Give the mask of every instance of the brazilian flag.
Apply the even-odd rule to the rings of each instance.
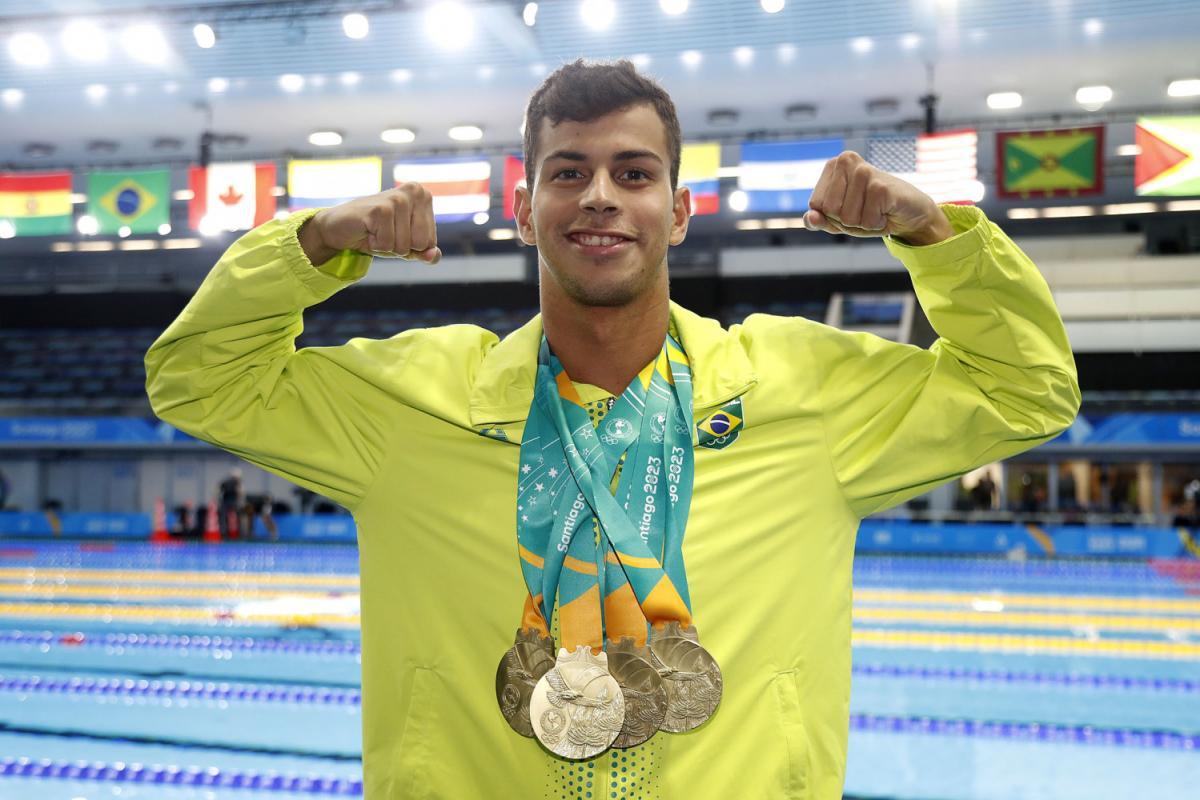
[[[97,220],[100,234],[117,234],[123,226],[136,234],[156,233],[160,225],[170,222],[170,174],[168,170],[143,171],[100,172],[89,174],[87,182],[88,212]]]
[[[1103,192],[1103,126],[1061,130],[997,132],[997,162],[998,196],[1009,199],[1091,195]]]

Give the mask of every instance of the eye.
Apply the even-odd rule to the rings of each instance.
[[[581,173],[576,168],[567,168],[560,170],[555,174],[555,178],[573,178],[580,177]]]
[[[638,168],[630,168],[624,173],[627,178],[635,181],[648,180],[651,176],[643,170]]]

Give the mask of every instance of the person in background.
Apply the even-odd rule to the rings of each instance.
[[[229,539],[233,534],[230,529],[230,518],[240,521],[245,503],[241,469],[235,467],[219,485],[218,492],[218,524],[222,539]]]

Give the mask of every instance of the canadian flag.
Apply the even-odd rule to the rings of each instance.
[[[204,221],[204,227],[214,230],[240,231],[250,229],[273,218],[276,211],[276,198],[272,191],[276,183],[276,166],[272,163],[237,162],[212,164],[207,167],[191,167],[189,181],[193,195],[189,207],[189,224],[192,229],[200,230]]]

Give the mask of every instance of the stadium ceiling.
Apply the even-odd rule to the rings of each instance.
[[[429,29],[426,15],[435,3],[389,0],[209,3],[60,0],[0,0],[0,167],[22,168],[187,162],[197,157],[202,131],[215,130],[213,159],[280,158],[287,155],[416,154],[465,150],[516,151],[525,99],[548,71],[570,59],[631,57],[665,84],[677,101],[686,138],[735,140],[749,136],[804,135],[921,127],[921,96],[934,93],[942,127],[965,124],[991,128],[1098,121],[1128,122],[1142,112],[1197,112],[1200,98],[1168,98],[1168,81],[1200,77],[1200,17],[1194,0],[866,0],[835,2],[789,0],[778,13],[765,13],[758,0],[702,0],[661,4],[655,0],[552,0],[538,4],[535,25],[525,24],[526,2],[463,2],[469,13]],[[1099,110],[1084,110],[1074,99],[1080,86],[1112,86],[1113,99]],[[1023,104],[1008,112],[988,109],[987,94],[1020,91]],[[162,39],[144,38],[127,51],[121,40],[137,24],[157,26]],[[484,132],[478,143],[455,143],[447,132],[458,125],[478,125]],[[349,38],[342,17],[361,12],[370,24],[365,38]],[[307,142],[313,130],[338,130],[343,144],[322,149]],[[380,131],[401,126],[416,132],[411,144],[385,144]],[[68,46],[62,35],[69,22],[90,19],[95,27]],[[583,19],[582,7],[614,13],[606,29],[593,29]],[[200,48],[192,27],[210,24],[217,43]],[[688,7],[670,16],[663,6]]]

